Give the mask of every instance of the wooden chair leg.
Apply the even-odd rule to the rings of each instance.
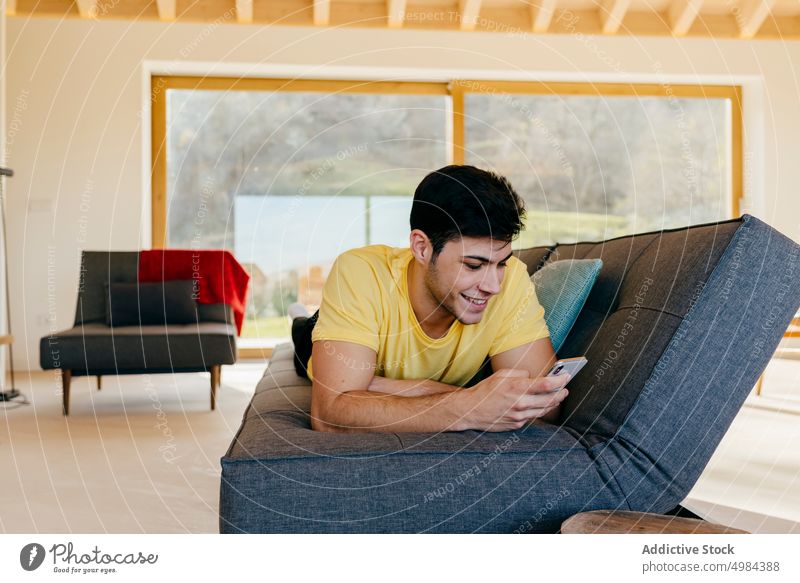
[[[221,375],[221,365],[215,365],[210,368],[211,380],[211,411],[215,410],[216,402],[216,393],[217,389],[220,385]]]
[[[62,383],[63,405],[63,415],[68,417],[69,411],[70,385],[71,385],[72,371],[67,369],[62,369],[61,372]]]
[[[759,378],[756,385],[756,396],[761,396],[764,374],[763,372],[759,377]]]
[[[102,377],[101,375],[97,375],[97,389],[98,391],[102,389],[102,380],[101,382]]]

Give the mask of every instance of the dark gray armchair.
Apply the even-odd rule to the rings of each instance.
[[[101,388],[101,377],[105,375],[190,372],[211,372],[211,409],[215,409],[216,393],[221,379],[221,365],[235,363],[237,354],[236,340],[237,332],[231,309],[223,304],[197,304],[196,322],[180,324],[108,326],[107,321],[109,283],[137,283],[139,252],[107,252],[85,251],[82,255],[80,277],[75,322],[72,328],[43,337],[40,342],[40,364],[43,369],[60,369],[63,382],[63,413],[69,415],[70,383],[73,376],[98,376],[97,389]]]

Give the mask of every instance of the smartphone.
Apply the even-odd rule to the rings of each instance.
[[[553,366],[547,376],[549,377],[558,376],[562,374],[570,374],[573,379],[577,374],[589,361],[584,356],[558,360]]]

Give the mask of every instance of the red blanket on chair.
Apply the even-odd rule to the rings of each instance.
[[[138,276],[139,282],[156,282],[181,279],[191,279],[198,282],[198,295],[197,302],[205,304],[223,303],[230,306],[233,310],[238,333],[241,333],[244,318],[247,290],[250,276],[229,251],[220,250],[153,249],[140,251]]]

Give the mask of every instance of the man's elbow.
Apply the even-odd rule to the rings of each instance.
[[[318,417],[312,416],[311,421],[311,430],[319,432],[337,432],[335,427],[320,419]]]
[[[340,428],[331,422],[330,418],[325,416],[324,414],[314,413],[312,409],[311,416],[311,427],[313,431],[333,433],[341,432]]]
[[[323,403],[323,399],[319,398],[312,390],[311,409],[310,408],[311,426],[312,430],[323,432],[339,432],[338,428],[333,422],[331,415],[331,403]]]

